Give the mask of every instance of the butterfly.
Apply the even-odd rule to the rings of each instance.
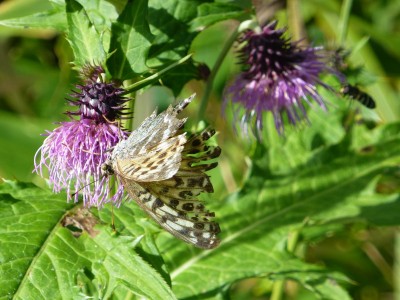
[[[169,106],[167,110],[157,115],[155,110],[136,130],[133,130],[128,138],[119,142],[114,148],[109,158],[102,167],[103,173],[107,175],[115,174],[131,198],[160,225],[174,236],[188,243],[200,248],[207,249],[215,248],[220,243],[217,235],[220,231],[219,224],[214,221],[215,213],[207,210],[202,202],[197,199],[200,193],[213,193],[213,187],[209,177],[205,172],[216,167],[218,163],[208,161],[219,156],[221,152],[220,147],[207,145],[206,142],[215,134],[215,130],[209,128],[188,137],[182,129],[187,119],[180,119],[176,117],[192,101],[195,94],[173,106]]]

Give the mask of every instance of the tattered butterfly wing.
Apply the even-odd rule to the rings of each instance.
[[[203,192],[209,193],[214,191],[208,176],[204,172],[215,167],[217,163],[205,163],[209,160],[218,157],[221,151],[219,147],[212,147],[205,145],[205,141],[211,137],[216,131],[207,131],[200,134],[193,135],[185,145],[182,156],[182,162],[176,174],[170,178],[165,180],[150,182],[136,182],[120,175],[120,179],[128,192],[135,201],[155,220],[164,228],[172,234],[177,237],[200,248],[209,249],[216,247],[219,243],[217,235],[220,231],[219,224],[213,221],[214,213],[206,210],[204,204],[196,198]]]
[[[184,100],[174,107],[169,107],[167,111],[157,116],[153,115],[144,121],[136,131],[132,132],[129,138],[119,143],[114,150],[111,157],[111,168],[132,198],[157,222],[165,229],[180,239],[203,249],[210,249],[216,247],[219,243],[217,235],[220,231],[219,224],[213,221],[214,213],[207,210],[197,197],[203,192],[209,193],[214,191],[208,176],[205,172],[217,166],[217,162],[208,162],[220,155],[220,148],[206,145],[207,140],[215,134],[215,130],[206,130],[199,134],[195,134],[187,139],[184,133],[178,135],[178,131],[186,121],[177,119],[176,115],[186,107],[193,97]],[[106,165],[106,170],[110,170],[110,165]]]
[[[145,119],[139,127],[133,131],[127,139],[121,141],[115,146],[111,156],[111,160],[115,160],[116,158],[123,159],[127,158],[136,159],[137,156],[146,155],[149,151],[163,142],[176,135],[177,131],[182,127],[186,121],[186,119],[179,119],[175,116],[180,112],[193,100],[194,96],[193,94],[190,98],[185,99],[174,107],[169,106],[167,110],[158,115],[154,111],[152,115]]]

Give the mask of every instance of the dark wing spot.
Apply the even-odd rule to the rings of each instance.
[[[200,152],[200,150],[195,148],[191,149],[188,153],[189,154],[195,154]]]
[[[184,199],[188,198],[194,195],[193,194],[191,191],[182,191],[180,192],[179,193],[179,197],[180,197]]]
[[[159,198],[156,198],[153,203],[152,206],[152,210],[156,210],[156,209],[161,207],[165,205],[164,204]]]
[[[215,134],[215,130],[213,129],[209,130],[211,131],[206,131],[202,133],[202,136],[203,140],[207,140]]]
[[[196,147],[200,145],[201,144],[201,140],[200,139],[196,139],[192,142],[192,146]]]
[[[204,223],[195,223],[194,226],[195,229],[202,230],[204,229]]]
[[[178,216],[182,218],[186,218],[187,214],[185,212],[179,211],[178,212]]]
[[[186,211],[192,211],[194,209],[194,205],[191,203],[186,203],[182,205],[182,209]]]
[[[211,183],[212,182],[207,182],[206,186],[204,188],[206,192],[210,193],[214,192],[213,187]]]
[[[204,235],[203,234],[200,230],[200,232],[196,231],[192,233],[194,234],[194,236],[198,238],[200,238]]]
[[[171,207],[175,208],[179,205],[179,201],[176,199],[171,199],[170,202]]]
[[[210,158],[215,158],[220,156],[221,152],[221,148],[218,146],[219,147],[215,147],[212,151],[210,155]]]
[[[176,183],[175,186],[176,187],[180,186],[184,184],[184,182],[182,178],[178,177],[175,176],[174,178]]]
[[[215,163],[208,164],[205,169],[205,171],[211,170],[211,169],[215,168],[218,164],[218,162],[213,162]]]
[[[204,205],[202,204],[197,204],[196,207],[196,209],[202,211],[204,209]]]
[[[211,226],[210,231],[215,234],[217,234],[221,232],[220,228],[218,223],[214,223],[209,226]]]

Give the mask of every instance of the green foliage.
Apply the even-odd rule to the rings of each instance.
[[[73,50],[75,58],[75,65],[80,68],[88,62],[95,62],[93,63],[103,62],[105,58],[105,52],[99,34],[94,26],[91,22],[83,6],[73,0],[68,0],[66,3],[66,12],[68,28],[68,35],[67,37]]]
[[[160,275],[134,251],[135,241],[133,237],[112,234],[110,228],[103,226],[93,228],[100,220],[87,224],[91,217],[88,212],[83,220],[85,230],[90,232],[92,236],[85,233],[78,238],[74,237],[71,232],[61,225],[66,216],[80,220],[76,216],[79,208],[65,202],[65,194],[55,195],[47,190],[43,190],[32,185],[13,182],[5,182],[1,187],[0,193],[1,199],[0,206],[1,227],[0,238],[2,244],[1,259],[0,298],[7,298],[11,296],[15,299],[51,299],[61,298],[67,295],[71,298],[77,299],[86,296],[93,296],[97,298],[109,298],[118,290],[124,289],[127,295],[131,293],[151,299],[175,299],[171,290]]]
[[[147,1],[140,1],[128,2],[123,11],[111,29],[113,33],[111,41],[110,49],[115,52],[108,61],[108,65],[112,75],[118,79],[127,79],[136,74],[139,74],[147,71],[148,69],[145,63],[145,60],[153,38],[147,20],[143,16],[147,16]]]
[[[295,279],[317,292],[317,287],[309,284],[315,274],[320,278],[338,278],[331,274],[326,273],[315,266],[306,264],[286,251],[291,234],[317,226],[347,223],[357,218],[379,226],[381,217],[379,213],[371,214],[370,210],[379,211],[381,207],[398,205],[400,199],[397,194],[383,195],[375,192],[375,184],[381,173],[399,164],[400,158],[397,147],[400,135],[380,138],[370,144],[370,152],[365,153],[360,149],[350,149],[346,138],[339,144],[313,151],[315,155],[307,161],[298,163],[283,172],[272,170],[269,158],[271,151],[266,150],[262,145],[258,147],[253,158],[254,164],[250,175],[241,191],[230,195],[221,205],[219,210],[222,218],[223,242],[219,248],[184,259],[178,245],[171,246],[172,240],[163,247],[167,253],[168,261],[174,270],[171,276],[176,282],[176,294],[182,298],[189,297],[194,289],[198,294],[211,291],[217,292],[224,286],[243,278],[268,274],[273,278],[283,276]],[[330,294],[328,286],[333,283],[327,280],[323,289],[326,293],[320,296],[324,299],[341,299],[336,295]],[[289,145],[280,147],[280,152],[285,153],[307,151],[303,147],[293,148]],[[203,275],[206,269],[217,279],[211,280]],[[285,158],[273,157],[283,163]],[[320,235],[326,234],[321,230]],[[375,134],[380,137],[381,132]]]
[[[197,18],[193,19],[191,22],[191,26],[192,30],[200,30],[205,27],[210,26],[220,21],[223,21],[229,19],[239,19],[237,20],[243,19],[246,14],[245,10],[241,7],[234,4],[228,3],[202,3],[198,8],[198,14]]]
[[[206,251],[193,248],[163,231],[134,203],[124,203],[120,208],[84,209],[78,204],[67,203],[65,193],[53,194],[45,182],[32,173],[34,155],[44,138],[40,134],[55,127],[52,122],[66,120],[60,114],[66,110],[63,101],[75,80],[70,73],[70,61],[78,69],[85,64],[95,62],[106,67],[110,78],[143,88],[161,84],[175,95],[202,90],[203,83],[191,79],[200,79],[199,64],[205,63],[212,68],[227,39],[221,40],[242,21],[254,18],[255,12],[251,1],[143,0],[134,1],[72,0],[56,0],[7,1],[0,5],[0,56],[5,57],[0,86],[0,175],[6,178],[0,187],[0,299],[184,299],[239,299],[237,291],[247,287],[243,280],[253,278],[262,286],[261,291],[247,290],[243,299],[265,299],[286,282],[295,282],[300,290],[293,298],[304,299],[365,299],[365,287],[394,294],[390,277],[368,249],[384,249],[379,257],[393,265],[391,255],[399,257],[399,244],[390,233],[384,242],[357,239],[357,233],[379,229],[386,232],[399,225],[400,192],[400,107],[398,103],[399,70],[393,67],[400,57],[399,39],[392,34],[399,24],[395,17],[400,7],[392,0],[385,4],[355,1],[350,15],[346,45],[349,50],[356,49],[349,57],[350,67],[357,70],[352,80],[357,84],[363,84],[361,77],[369,78],[367,89],[378,103],[378,109],[372,112],[348,100],[344,101],[331,93],[323,94],[329,103],[329,113],[313,108],[308,112],[310,125],[285,129],[285,136],[279,136],[274,130],[273,120],[268,115],[261,142],[233,135],[229,124],[220,118],[220,92],[226,84],[226,78],[214,83],[213,97],[203,118],[213,123],[219,133],[218,140],[223,152],[219,168],[210,173],[216,192],[210,199],[204,197],[209,209],[216,212],[222,241],[219,247]],[[311,40],[327,41],[339,39],[340,1],[330,2],[315,0],[302,4],[303,17]],[[334,239],[338,243],[353,242],[358,254],[344,255],[323,247]],[[189,120],[195,120],[200,99],[189,108]],[[135,117],[140,118],[140,110],[149,106],[138,97]],[[385,279],[371,283],[354,270],[358,272]],[[235,63],[231,58],[225,71],[230,77]],[[190,52],[195,59],[176,63]],[[399,281],[397,264],[392,281]],[[201,31],[201,46],[194,42]],[[316,247],[323,253],[314,257]],[[396,250],[386,253],[391,246]]]

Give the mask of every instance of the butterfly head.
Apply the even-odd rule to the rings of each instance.
[[[112,175],[114,174],[114,170],[113,170],[111,161],[109,158],[106,162],[101,165],[101,173],[103,176],[107,176]]]

